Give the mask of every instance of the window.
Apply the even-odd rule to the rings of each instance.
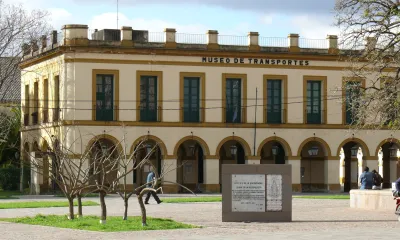
[[[352,124],[356,121],[355,114],[354,110],[357,108],[358,102],[356,98],[359,98],[361,82],[359,81],[349,81],[344,84],[346,84],[345,91],[346,96],[345,100],[346,102],[345,107],[346,105],[345,112],[346,110],[345,119],[345,123],[348,124]]]
[[[96,121],[113,121],[114,119],[114,76],[110,74],[97,74],[96,77]]]
[[[157,76],[141,76],[140,79],[140,121],[148,122],[157,121],[157,108],[158,110],[157,101]]]
[[[53,117],[53,121],[57,121],[61,118],[59,118],[60,108],[60,97],[59,80],[59,76],[56,76],[54,79],[54,100]]]
[[[277,124],[282,123],[282,81],[280,80],[267,80],[267,110],[266,108],[267,114],[267,123],[272,124]]]
[[[39,101],[39,96],[38,92],[39,90],[38,86],[38,82],[35,82],[34,85],[34,107],[32,115],[32,124],[34,125],[38,124],[38,117]]]
[[[48,114],[49,116],[48,107],[48,79],[44,79],[43,86],[43,118],[43,122],[46,123],[48,122]]]
[[[198,77],[184,77],[184,83],[183,89],[184,87],[183,106],[183,121],[186,122],[200,122],[200,78]]]
[[[321,115],[322,110],[321,105],[322,101],[321,96],[321,81],[307,81],[307,107],[306,105],[307,123],[310,124],[321,124],[322,120],[322,113]]]
[[[226,122],[231,123],[240,123],[242,119],[242,108],[241,79],[235,78],[227,78],[226,81]]]
[[[30,105],[29,89],[29,85],[25,85],[25,100],[24,117],[24,125],[27,126],[29,125],[29,120],[30,108],[29,103]]]
[[[398,92],[396,84],[393,83],[393,79],[386,79],[381,81],[381,87],[385,88],[384,92],[387,100],[386,101],[386,106],[396,106],[399,101],[398,96]],[[398,112],[397,107],[386,107],[386,112],[382,113],[384,120],[384,125],[388,125],[395,124],[393,123],[397,120]]]

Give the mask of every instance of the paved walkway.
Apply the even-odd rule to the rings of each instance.
[[[293,222],[289,223],[221,223],[221,203],[204,203],[162,204],[158,205],[153,202],[147,208],[148,216],[169,218],[183,222],[203,226],[201,229],[133,232],[105,233],[93,232],[37,226],[26,225],[0,222],[0,228],[2,232],[0,239],[10,239],[29,240],[38,239],[42,240],[51,239],[131,239],[135,238],[144,239],[249,239],[258,239],[268,237],[268,239],[338,239],[342,240],[349,239],[397,238],[400,224],[392,211],[369,211],[350,209],[348,200],[326,200],[304,199],[293,199]],[[0,210],[0,218],[9,217],[34,216],[39,213],[44,214],[67,214],[67,208],[48,208],[44,209],[18,209]],[[121,216],[123,212],[122,200],[116,197],[106,198],[108,215]],[[133,197],[128,206],[130,215],[140,215],[140,208]],[[84,215],[99,214],[100,210],[98,206],[93,207],[84,207]],[[98,201],[95,197],[87,200]],[[62,198],[51,198],[57,200],[62,200]],[[43,199],[34,199],[41,202]],[[27,201],[26,198],[19,201]]]

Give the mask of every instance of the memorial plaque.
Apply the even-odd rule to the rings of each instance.
[[[267,194],[266,203],[266,211],[282,211],[282,175],[267,175],[267,190],[266,196]]]
[[[265,195],[265,174],[237,174],[232,176],[232,212],[265,212],[265,204],[266,200]]]

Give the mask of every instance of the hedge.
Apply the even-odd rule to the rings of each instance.
[[[9,191],[17,190],[19,189],[20,179],[20,168],[16,168],[16,167],[11,166],[4,168],[0,168],[0,187],[2,190]],[[24,168],[24,179],[23,184],[24,182],[24,188],[28,187],[28,182],[30,178],[30,172],[29,168]]]

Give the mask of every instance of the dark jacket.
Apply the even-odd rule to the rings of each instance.
[[[383,182],[383,178],[381,176],[377,171],[375,174],[374,172],[374,179],[373,177],[374,185],[375,186],[381,186],[382,182]]]
[[[395,181],[396,190],[399,192],[400,192],[400,178]]]

